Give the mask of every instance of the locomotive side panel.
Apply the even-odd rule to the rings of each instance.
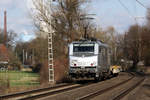
[[[103,46],[99,46],[99,64],[101,67],[101,71],[103,72],[107,72],[108,68],[109,70],[108,61],[108,53],[107,52],[108,50],[106,49],[109,49]]]

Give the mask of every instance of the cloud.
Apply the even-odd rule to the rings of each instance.
[[[25,35],[28,35],[28,32],[25,30],[24,29],[22,33]]]
[[[10,4],[15,0],[1,0],[0,3],[0,5],[4,5],[5,6]]]
[[[29,17],[19,18],[16,20],[15,16],[13,19],[12,17],[9,21],[10,24],[15,24],[17,27],[17,25],[22,26],[31,26],[32,24],[32,19],[28,18]]]
[[[7,23],[8,29],[9,30],[14,30],[18,35],[19,36],[24,40],[26,39],[27,41],[29,37],[31,40],[32,35],[34,38],[34,30],[33,26],[34,27],[32,23],[32,19],[29,16],[29,12],[28,7],[30,4],[31,0],[4,0],[0,0],[0,28],[3,28],[3,23],[4,25],[3,18],[4,16],[3,11],[6,10],[7,10],[7,19],[8,25]],[[25,37],[27,38],[24,38]]]
[[[28,30],[23,29],[22,32],[21,31],[19,38],[20,36],[21,40],[25,42],[35,38],[36,37],[35,34],[32,33]]]
[[[19,0],[0,0],[0,8],[1,12],[3,10],[5,10],[13,9],[17,6],[19,5],[14,4],[19,1]],[[23,0],[20,0],[21,1]]]
[[[135,24],[134,16],[145,16],[146,9],[141,7],[140,5],[136,4],[135,5],[135,0],[128,0],[122,1],[126,6],[128,8],[129,12],[123,7],[121,6],[117,0],[106,0],[106,3],[105,0],[95,0],[91,6],[90,4],[91,8],[88,10],[92,13],[96,14],[96,18],[94,20],[95,23],[101,27],[105,29],[106,28],[109,26],[113,26],[115,27],[117,31],[122,32],[126,31],[131,25]],[[139,19],[138,21],[140,25],[143,24],[144,24],[145,20],[141,19],[141,20]],[[146,4],[150,4],[150,2],[148,0],[144,0],[142,1],[146,6]]]
[[[128,13],[124,12],[116,12],[118,13],[107,14],[103,13],[105,14],[100,14],[96,16],[96,18],[94,22],[98,24],[98,26],[103,27],[101,28],[105,29],[110,26],[112,26],[120,33],[124,32],[125,31],[130,27],[128,26],[135,24],[135,22],[134,18],[129,16]]]
[[[27,0],[27,3],[26,4],[28,9],[30,9],[34,8],[34,6],[32,0]]]
[[[93,0],[87,5],[86,11],[91,14],[96,14],[96,16],[92,16],[95,18],[94,22],[98,25],[100,25],[103,29],[103,27],[106,28],[109,26],[113,26],[115,27],[117,31],[126,31],[131,24],[135,23],[135,22],[133,18],[130,18],[126,10],[119,4],[117,0],[97,0],[93,1]],[[3,25],[3,10],[5,9],[7,10],[8,24],[8,30],[11,29],[23,37],[23,36],[27,38],[32,37],[34,32],[34,27],[32,23],[32,19],[30,19],[28,14],[31,12],[32,14],[31,10],[33,7],[32,0],[0,0],[0,27],[4,26]],[[133,15],[135,14],[134,9],[134,1],[130,0],[123,1],[131,12],[132,16]],[[137,12],[139,12],[138,15],[142,15],[141,16],[145,14],[143,8],[140,7],[142,6],[137,5]],[[145,2],[143,1],[144,4],[149,4]],[[148,0],[147,1],[148,3]]]

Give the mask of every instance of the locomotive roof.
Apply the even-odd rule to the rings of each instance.
[[[80,40],[78,41],[74,41],[70,44],[79,43],[96,43],[101,46],[107,47],[109,46],[100,40]]]

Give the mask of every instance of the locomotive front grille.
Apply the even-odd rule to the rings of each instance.
[[[95,67],[93,66],[94,67],[89,66],[83,67],[79,66],[81,67],[77,66],[79,67],[71,67],[70,69],[70,73],[76,73],[80,72],[84,73],[82,72],[87,73],[95,73],[96,71],[96,65]]]

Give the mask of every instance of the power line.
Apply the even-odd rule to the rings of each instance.
[[[129,16],[134,18],[127,7],[120,1],[122,0],[118,0],[122,7],[128,12]]]
[[[148,9],[145,5],[138,0],[135,1],[140,4],[140,5],[146,9]]]

